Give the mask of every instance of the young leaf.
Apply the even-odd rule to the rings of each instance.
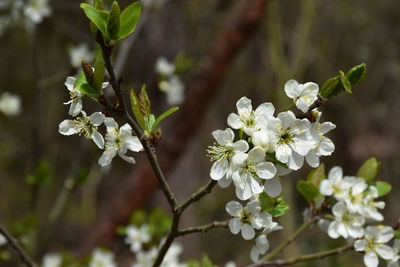
[[[348,80],[350,81],[352,85],[354,85],[360,82],[365,78],[366,74],[366,69],[367,71],[366,64],[364,63],[361,64],[356,66],[349,70],[349,71],[346,75]]]
[[[261,204],[261,210],[264,211],[268,212],[272,210],[274,208],[275,204],[275,200],[267,195],[266,192],[262,192],[259,196],[260,206]]]
[[[377,187],[379,197],[385,196],[386,195],[390,192],[392,188],[391,184],[388,183],[383,181],[378,181],[375,183],[376,189]]]
[[[150,116],[151,112],[151,102],[147,94],[146,88],[146,84],[141,87],[141,89],[138,100],[139,100],[140,108],[141,113],[142,111],[143,116]]]
[[[99,10],[104,10],[104,4],[102,0],[94,0],[93,4],[95,8],[97,8]]]
[[[281,200],[271,211],[268,212],[274,217],[278,217],[284,215],[290,209],[288,203],[284,202],[286,201]]]
[[[130,94],[131,106],[132,111],[136,119],[140,126],[143,130],[147,127],[146,126],[142,112],[140,110],[140,106],[139,101],[134,90],[135,89],[132,89]]]
[[[350,93],[351,95],[352,91],[351,84],[349,80],[347,78],[343,71],[340,71],[339,74],[340,79],[341,83],[343,86],[346,92]]]
[[[120,19],[120,27],[118,35],[118,40],[126,38],[129,35],[133,32],[139,19],[141,11],[141,6],[139,2],[135,2],[127,7],[121,14]]]
[[[152,114],[150,114],[147,118],[147,128],[146,128],[149,134],[151,134],[153,128],[154,128],[153,126],[155,122],[155,116]]]
[[[320,94],[321,98],[326,99],[332,98],[333,97],[339,94],[341,90],[338,85],[340,81],[339,76],[337,76],[327,80],[323,85],[320,90]]]
[[[83,3],[82,2],[80,6],[84,11],[85,15],[92,21],[101,32],[102,33],[104,38],[107,39],[107,20],[104,20],[103,16],[101,15],[99,10],[96,8],[88,4]]]
[[[119,5],[117,1],[114,1],[111,7],[107,25],[108,33],[111,40],[115,40],[118,39],[118,36],[120,28],[120,14],[121,14]]]
[[[86,78],[83,72],[79,74],[76,78],[76,80],[74,84],[74,88],[80,88],[83,83],[87,83]]]
[[[376,176],[381,164],[375,159],[377,158],[372,157],[363,163],[363,164],[358,171],[357,176],[360,177],[364,178],[367,183],[370,183]]]
[[[325,167],[323,163],[321,163],[318,167],[318,168],[311,170],[307,176],[307,181],[313,184],[318,188],[322,180],[326,178],[325,169]]]
[[[310,182],[302,180],[300,180],[297,184],[297,189],[302,196],[310,203],[313,203],[315,199],[319,194],[319,190],[318,189],[315,185]]]
[[[101,94],[102,86],[104,79],[105,69],[104,62],[103,58],[101,54],[98,54],[96,58],[95,64],[95,68],[94,73],[92,85],[93,89],[99,94]]]
[[[152,127],[151,132],[166,118],[178,110],[179,110],[179,107],[173,107],[169,109],[159,116],[155,121]]]

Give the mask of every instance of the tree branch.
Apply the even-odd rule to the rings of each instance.
[[[190,205],[195,202],[199,200],[207,194],[209,194],[212,190],[212,189],[217,183],[218,182],[214,180],[210,180],[206,185],[200,188],[189,197],[189,198],[182,202],[182,203],[179,207],[179,208],[182,212]]]
[[[291,244],[306,230],[312,225],[316,222],[318,221],[319,217],[315,217],[305,222],[283,243],[274,250],[266,255],[263,259],[264,260],[269,260],[273,258],[281,252],[287,247]]]
[[[349,251],[353,249],[353,244],[348,244],[350,245],[343,246],[338,248],[325,251],[296,257],[288,259],[282,260],[282,259],[271,261],[267,261],[246,266],[249,267],[257,267],[278,266],[283,266],[296,264],[302,262],[315,260],[324,258],[330,256],[341,254],[347,251]]]
[[[18,244],[5,230],[1,225],[0,227],[0,234],[4,236],[8,243],[13,249],[20,258],[20,259],[26,266],[31,267],[37,267],[37,266],[30,258],[27,254]]]
[[[221,227],[222,228],[227,228],[229,223],[229,221],[216,221],[202,226],[196,227],[189,227],[184,229],[178,230],[175,236],[181,236],[193,233],[198,233],[202,232],[203,233],[207,232],[212,229]]]

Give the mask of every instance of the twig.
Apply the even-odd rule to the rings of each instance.
[[[200,188],[187,199],[184,201],[182,203],[179,208],[182,212],[190,205],[195,202],[201,199],[205,195],[210,193],[212,189],[217,183],[215,180],[210,180],[206,185]]]
[[[181,236],[193,233],[200,233],[200,232],[204,233],[212,229],[221,227],[222,228],[227,228],[229,223],[229,221],[216,221],[202,226],[196,227],[190,227],[183,229],[179,230],[175,235],[176,236]]]
[[[302,262],[315,260],[324,258],[330,256],[341,254],[345,252],[353,249],[353,244],[348,245],[337,248],[321,252],[309,254],[292,258],[283,260],[282,259],[271,261],[267,261],[246,266],[248,267],[257,267],[278,266],[283,266],[296,264]]]
[[[124,118],[132,128],[135,133],[139,138],[143,146],[151,165],[156,176],[158,180],[160,188],[164,194],[172,209],[174,210],[178,207],[178,203],[167,182],[157,160],[155,150],[147,141],[142,139],[143,133],[140,127],[130,114],[129,111],[128,106],[125,100],[124,92],[121,86],[116,77],[113,66],[111,61],[112,47],[105,44],[101,37],[98,41],[102,49],[102,52],[105,63],[105,66],[108,72],[111,86],[112,86],[121,106],[122,110],[122,114]]]
[[[273,258],[286,248],[288,246],[292,243],[306,230],[319,219],[319,217],[315,217],[305,222],[283,243],[274,250],[266,255],[263,259],[265,260],[269,260]]]
[[[0,228],[0,232],[4,237],[7,241],[8,243],[13,249],[20,258],[20,259],[26,266],[31,267],[37,267],[37,266],[30,258],[27,254],[18,244],[5,230],[1,225]]]

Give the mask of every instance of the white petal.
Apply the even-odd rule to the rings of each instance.
[[[218,180],[218,184],[221,188],[225,188],[229,187],[232,181],[232,179],[227,177],[228,176],[224,176],[224,177]]]
[[[364,259],[364,264],[368,267],[377,267],[379,263],[378,257],[374,251],[368,251],[364,256],[363,261]]]
[[[337,202],[332,208],[332,212],[334,216],[338,217],[342,217],[346,212],[347,211],[346,206],[343,202]]]
[[[338,232],[339,224],[337,221],[334,221],[330,223],[328,228],[328,232],[327,232],[329,236],[330,237],[334,239],[338,238],[340,236]]]
[[[270,179],[274,177],[276,173],[276,169],[274,165],[270,162],[261,162],[256,165],[256,168],[257,174],[260,178],[265,179]]]
[[[251,250],[250,255],[250,259],[255,263],[257,263],[259,261],[259,257],[260,255],[259,251],[256,246],[252,246],[254,247]]]
[[[261,162],[265,160],[265,151],[260,147],[254,147],[254,148],[250,150],[248,154],[248,158],[247,160],[253,163],[257,163]]]
[[[337,166],[334,167],[329,171],[328,176],[329,180],[333,180],[342,179],[343,175],[343,171],[341,167]]]
[[[291,157],[292,152],[291,148],[287,145],[285,144],[281,144],[283,145],[279,145],[276,149],[276,156],[277,160],[282,161],[280,162],[286,163],[288,162],[290,155]]]
[[[240,232],[241,228],[241,223],[239,219],[238,218],[234,218],[229,221],[229,225],[230,231],[234,234],[238,234]]]
[[[336,128],[336,124],[335,126],[333,123],[329,122],[325,122],[319,125],[319,129],[322,134],[325,134],[331,130]]]
[[[244,126],[241,117],[234,113],[229,114],[229,115],[227,119],[227,124],[234,129],[239,129],[243,127]]]
[[[301,97],[296,100],[296,107],[304,113],[307,113],[309,108],[309,105],[308,104],[303,97]]]
[[[376,242],[381,243],[386,243],[390,241],[394,236],[394,230],[389,226],[384,226],[383,228],[379,229],[379,235],[376,241]]]
[[[312,150],[307,154],[306,159],[307,162],[310,166],[311,167],[315,168],[319,166],[320,162],[319,157],[314,150]]]
[[[254,230],[250,225],[246,224],[242,226],[241,232],[242,236],[245,240],[249,240],[254,238],[255,234],[255,231]]]
[[[104,119],[104,123],[107,128],[118,128],[118,125],[114,119],[115,118],[107,117]]]
[[[242,166],[247,159],[248,158],[248,154],[244,153],[238,153],[233,156],[231,161],[233,165],[240,166]]]
[[[136,136],[129,136],[124,139],[124,143],[126,144],[128,149],[132,151],[137,152],[141,151],[143,148],[143,147],[138,137]]]
[[[233,144],[233,148],[235,152],[240,152],[244,153],[248,151],[249,147],[249,144],[244,140],[240,140],[238,141]]]
[[[104,145],[104,140],[102,135],[97,131],[93,131],[92,135],[91,137],[95,144],[101,149],[103,149]]]
[[[257,115],[267,116],[268,117],[273,116],[274,112],[275,112],[275,108],[273,104],[268,102],[269,103],[264,103],[259,106],[255,111]]]
[[[98,164],[104,167],[105,166],[109,165],[117,153],[117,151],[115,150],[105,150],[101,156],[98,161]]]
[[[286,95],[290,98],[294,99],[299,96],[300,92],[299,91],[299,83],[295,80],[292,79],[288,81],[285,84],[284,88]]]
[[[301,168],[303,165],[304,161],[304,157],[298,154],[297,152],[293,151],[287,163],[289,168],[293,170],[297,170]]]
[[[72,120],[63,120],[59,125],[59,133],[65,135],[72,135],[77,133],[79,131],[77,131],[75,122]]]
[[[228,160],[224,159],[222,159],[214,162],[210,171],[210,175],[213,180],[219,180],[224,177],[227,172],[229,165]]]
[[[321,194],[327,196],[331,196],[333,194],[333,190],[332,186],[331,181],[325,179],[321,182],[320,187],[319,189]]]
[[[239,115],[248,114],[250,114],[252,110],[252,107],[251,100],[246,97],[242,97],[242,98],[238,100],[237,104],[236,104],[238,112]]]
[[[265,190],[268,195],[273,198],[280,196],[282,192],[282,188],[281,183],[278,177],[274,177],[276,178],[266,180],[264,184]]]
[[[263,191],[262,187],[259,184],[255,179],[251,178],[250,177],[249,181],[251,189],[252,195],[256,195],[262,193]]]
[[[71,106],[70,104],[69,112],[68,114],[74,117],[78,115],[82,110],[83,105],[82,104],[82,100],[79,98],[71,101]]]
[[[225,130],[217,130],[212,132],[213,137],[216,139],[217,143],[223,146],[225,146],[231,143],[234,139],[234,134],[232,130],[233,129],[228,128]]]
[[[67,78],[64,84],[70,92],[71,91],[74,89],[74,86],[76,79],[75,77],[70,76],[68,77]]]
[[[229,214],[234,217],[239,217],[243,208],[241,204],[239,202],[235,201],[231,201],[226,204],[226,210],[228,213]]]
[[[335,149],[335,145],[334,144],[329,138],[323,137],[321,141],[320,142],[319,146],[320,146],[318,151],[321,155],[326,156],[331,155]]]
[[[365,251],[368,246],[368,241],[364,239],[360,239],[362,240],[356,240],[354,243],[355,252],[356,251]]]
[[[93,125],[98,126],[104,122],[105,116],[105,115],[100,112],[96,112],[91,115],[90,116],[90,120],[92,121]]]
[[[124,160],[131,164],[135,164],[136,161],[135,160],[133,157],[126,156],[125,154],[119,153],[117,154]]]

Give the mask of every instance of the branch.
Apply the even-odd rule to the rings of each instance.
[[[353,244],[348,244],[350,245],[343,246],[338,248],[325,251],[301,256],[288,259],[284,260],[278,259],[280,260],[268,261],[249,265],[246,267],[257,267],[278,266],[283,266],[296,264],[302,262],[315,260],[324,258],[330,256],[341,254],[347,251],[349,251],[353,249]]]
[[[316,222],[318,221],[319,217],[315,217],[305,222],[283,243],[274,250],[266,255],[263,259],[264,260],[269,260],[273,258],[286,248],[288,246],[292,243],[306,230],[312,225]]]
[[[5,230],[1,225],[0,227],[0,234],[4,236],[8,243],[13,249],[20,258],[20,259],[26,266],[31,267],[37,267],[37,266],[30,258],[27,254],[18,244]]]
[[[143,137],[143,131],[137,123],[130,114],[124,95],[124,91],[116,77],[113,66],[111,61],[112,47],[105,44],[101,37],[98,41],[102,49],[102,52],[105,63],[105,66],[108,72],[111,86],[112,86],[121,106],[122,111],[122,115],[126,121],[132,128],[135,133],[139,138],[142,144],[155,174],[158,180],[160,189],[164,194],[172,209],[175,210],[178,206],[177,200],[171,190],[159,165],[155,151],[154,147],[152,147]]]
[[[229,221],[225,221],[219,222],[221,221],[216,221],[202,226],[196,227],[190,227],[183,229],[179,230],[175,235],[177,236],[181,236],[193,233],[203,233],[207,232],[212,229],[221,227],[222,228],[227,228],[229,224]]]
[[[210,180],[206,185],[200,188],[195,192],[179,206],[179,208],[182,212],[190,205],[195,202],[199,200],[207,194],[209,194],[212,190],[212,189],[217,183],[218,182],[214,180]]]

